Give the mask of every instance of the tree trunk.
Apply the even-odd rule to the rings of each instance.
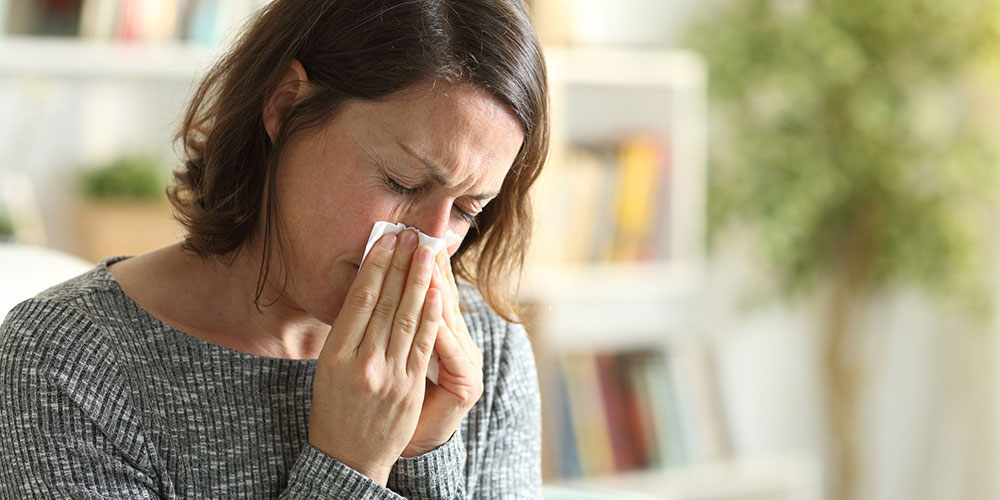
[[[827,387],[827,405],[832,477],[830,483],[831,500],[851,500],[856,497],[858,480],[857,412],[858,400],[858,374],[849,360],[850,340],[850,324],[855,308],[851,290],[843,284],[837,283],[834,288],[830,303],[823,347],[823,366]]]
[[[832,477],[830,483],[831,500],[852,500],[857,498],[861,475],[864,469],[860,467],[861,453],[858,419],[861,393],[866,386],[865,367],[856,354],[857,335],[852,329],[862,294],[866,291],[870,278],[873,250],[873,228],[877,227],[878,207],[877,202],[868,201],[861,204],[854,222],[845,236],[841,260],[834,274],[823,344],[823,369],[827,385],[828,423]]]

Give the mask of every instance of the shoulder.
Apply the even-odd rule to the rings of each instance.
[[[113,315],[104,310],[117,307],[112,283],[108,283],[106,274],[99,266],[89,272],[50,288],[14,307],[0,326],[0,365],[22,368],[29,371],[42,370],[46,376],[81,376],[98,366],[107,364],[114,343],[108,340],[106,330],[100,326],[103,318]]]
[[[478,290],[472,286],[464,283],[459,285],[460,298],[467,311],[463,315],[473,339],[484,353],[484,399],[516,399],[528,402],[537,399],[538,395],[537,373],[533,347],[530,337],[522,325],[506,321],[488,307]]]
[[[47,290],[15,307],[0,326],[0,427],[16,437],[2,436],[3,439],[31,440],[38,437],[32,430],[44,425],[53,432],[30,446],[52,445],[62,439],[83,439],[87,436],[103,436],[112,441],[114,447],[136,459],[138,464],[146,464],[143,452],[146,442],[141,433],[141,420],[128,369],[123,365],[122,342],[111,336],[106,322],[101,318],[111,314],[98,312],[115,296],[101,282],[100,272],[91,271]],[[88,440],[87,446],[97,446]]]

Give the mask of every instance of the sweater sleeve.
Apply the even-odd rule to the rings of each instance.
[[[342,499],[375,500],[398,500],[403,498],[398,494],[313,447],[306,444],[294,465],[291,472],[288,485],[278,498],[285,500],[323,499],[338,500]]]
[[[497,386],[490,417],[482,470],[480,474],[479,489],[473,498],[490,499],[525,499],[538,500],[542,498],[541,463],[541,405],[537,373],[531,344],[523,327],[515,324],[509,324],[500,355]]]
[[[449,441],[440,447],[420,456],[409,458],[400,458],[394,466],[386,488],[360,473],[307,444],[293,467],[288,486],[282,494],[280,499],[362,499],[366,500],[397,499],[464,499],[464,470],[465,448],[459,432],[456,432]]]
[[[130,399],[107,343],[102,341],[96,327],[80,312],[70,307],[46,301],[31,300],[21,304],[10,313],[0,329],[0,464],[0,498],[78,498],[101,499],[114,498],[149,499],[158,497],[157,481],[150,473],[145,441],[128,403]]]
[[[425,454],[409,458],[399,457],[389,477],[388,486],[411,500],[439,500],[457,500],[466,498],[465,482],[466,449],[460,427],[445,444]]]

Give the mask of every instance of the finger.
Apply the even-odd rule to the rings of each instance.
[[[417,244],[416,234],[410,230],[405,230],[398,236],[396,248],[384,278],[378,299],[365,332],[365,336],[360,347],[366,351],[372,353],[376,352],[385,353],[391,332],[392,326],[402,295],[413,254]]]
[[[427,291],[420,321],[420,325],[413,340],[407,363],[407,374],[411,377],[415,376],[426,377],[427,366],[437,338],[441,321],[441,294],[439,290],[432,288]]]
[[[452,386],[456,383],[463,384],[475,377],[476,368],[468,357],[465,351],[458,342],[454,332],[449,331],[443,321],[439,327],[438,335],[434,347],[439,357],[439,384],[443,386]]]
[[[391,262],[397,238],[392,233],[381,237],[378,242],[370,251],[349,289],[340,312],[335,322],[340,334],[330,336],[334,346],[356,350],[364,338],[366,329],[378,300],[385,276]]]
[[[444,324],[448,326],[450,333],[460,345],[465,352],[468,358],[478,367],[482,367],[483,361],[483,357],[478,345],[474,342],[468,329],[463,316],[457,306],[458,298],[450,293],[447,293],[443,299],[444,304],[442,316]],[[436,288],[449,287],[439,269],[439,264],[435,268],[435,274],[431,286]]]
[[[459,298],[457,283],[454,276],[450,258],[446,252],[439,253],[437,258],[439,266],[442,269],[443,277],[448,284],[450,292],[455,299],[456,308],[458,303],[458,296]]]
[[[388,360],[399,367],[400,372],[405,370],[414,337],[420,325],[421,314],[431,281],[432,273],[432,250],[426,246],[420,246],[414,254],[402,297],[393,322],[392,329],[386,354]]]

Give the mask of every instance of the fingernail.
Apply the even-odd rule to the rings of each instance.
[[[430,248],[426,246],[422,246],[417,252],[417,259],[418,263],[425,266],[429,264],[432,256],[432,252]]]
[[[440,278],[441,276],[441,272],[439,267],[435,265],[434,268],[434,276]]]
[[[417,236],[413,231],[407,230],[402,233],[400,237],[400,241],[401,247],[405,250],[409,251],[416,248],[417,242]]]
[[[393,248],[396,240],[396,234],[386,234],[379,240],[379,244],[382,248],[391,249]]]

